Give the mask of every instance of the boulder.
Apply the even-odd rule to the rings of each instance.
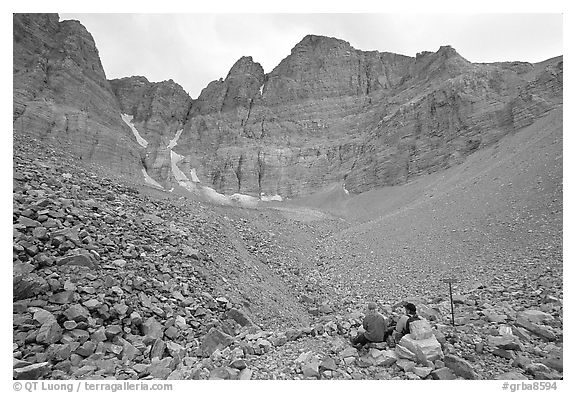
[[[166,379],[173,371],[170,365],[172,359],[167,357],[159,361],[157,358],[154,358],[148,368],[149,373],[153,378],[160,379]]]
[[[219,367],[210,371],[209,378],[207,379],[212,380],[229,380],[234,379],[238,376],[239,372],[237,369],[235,369],[228,367]]]
[[[443,354],[441,346],[435,336],[433,335],[428,338],[420,340],[413,339],[410,335],[404,335],[396,347],[396,353],[400,358],[415,359],[423,363],[427,361],[433,361],[442,358]],[[414,354],[413,358],[409,353]]]
[[[50,371],[50,362],[43,362],[34,364],[33,364],[19,368],[13,369],[13,379],[18,380],[35,380],[39,379]]]
[[[531,363],[532,365],[532,360],[525,356],[521,355],[520,355],[516,357],[512,363],[512,366],[517,367],[524,369],[526,369]]]
[[[132,360],[141,354],[140,350],[138,349],[128,341],[124,340],[123,343],[122,341],[123,347],[121,354],[120,353],[122,360]]]
[[[248,368],[244,368],[246,369],[241,370],[238,376],[238,380],[251,380],[252,376],[252,370]]]
[[[429,367],[417,367],[419,366],[412,368],[412,372],[422,379],[426,378],[434,369],[435,368]]]
[[[175,358],[176,359],[183,359],[186,353],[186,349],[181,345],[177,343],[172,341],[168,341],[166,344],[166,348],[171,357]]]
[[[57,259],[56,264],[59,266],[65,265],[72,266],[83,266],[88,268],[93,269],[97,267],[97,265],[92,256],[88,254],[80,254],[78,255],[73,255],[64,257]]]
[[[444,357],[444,362],[446,366],[453,371],[456,375],[466,379],[473,380],[479,379],[479,376],[472,365],[467,361],[457,356],[449,354]]]
[[[563,354],[561,349],[558,349],[551,351],[542,362],[544,364],[550,368],[555,370],[559,372],[563,372]]]
[[[241,370],[245,369],[247,366],[247,364],[245,360],[241,359],[237,359],[233,361],[232,361],[229,366],[236,369]]]
[[[535,379],[542,380],[555,380],[562,379],[562,375],[541,363],[532,363],[525,369],[529,374],[533,375]]]
[[[342,358],[352,357],[356,357],[358,354],[358,350],[352,347],[348,347],[338,354]]]
[[[163,327],[154,317],[150,317],[142,323],[141,327],[143,335],[147,336],[151,339],[161,339],[163,336]]]
[[[516,324],[541,337],[546,339],[550,341],[555,341],[557,338],[554,332],[549,327],[534,323],[527,319],[519,316],[516,320]]]
[[[22,275],[13,275],[13,300],[16,301],[30,298],[39,294],[47,292],[49,289],[49,285],[45,279],[33,273],[32,274]]]
[[[56,293],[49,297],[48,301],[52,303],[61,304],[66,304],[74,302],[74,291],[64,291]]]
[[[253,322],[250,318],[244,311],[236,309],[237,308],[232,308],[226,312],[225,315],[228,318],[232,319],[242,326],[249,326],[247,327],[254,326]]]
[[[64,315],[68,320],[72,320],[76,322],[80,322],[87,321],[88,317],[90,317],[90,313],[87,308],[86,308],[79,304],[74,304],[67,308],[65,312],[64,311]]]
[[[41,324],[41,325],[49,321],[56,321],[56,319],[55,315],[48,311],[40,308],[34,308],[33,311],[34,309],[33,319]]]
[[[161,339],[156,339],[153,344],[150,353],[150,358],[152,359],[157,358],[161,360],[163,358],[165,350],[166,350],[166,343]]]
[[[48,320],[41,326],[36,336],[36,342],[44,344],[53,344],[61,340],[63,336],[63,330],[57,322],[56,320]]]
[[[316,360],[311,361],[303,364],[301,367],[302,372],[305,377],[310,378],[319,378],[320,376],[319,371],[319,367],[320,363]]]
[[[374,358],[373,358],[368,354],[366,354],[356,359],[356,363],[358,367],[366,368],[374,365]]]
[[[403,359],[407,359],[415,361],[417,360],[417,357],[415,353],[409,350],[403,346],[397,344],[395,348],[395,352],[397,356],[397,358]]]
[[[97,343],[106,341],[107,339],[104,326],[102,326],[99,328],[90,335],[91,340]]]
[[[429,323],[426,319],[419,319],[421,320],[414,321],[410,323],[410,337],[416,340],[424,340],[429,338],[433,336],[433,330]]]
[[[95,299],[91,299],[82,303],[88,310],[95,310],[102,306],[102,304],[99,300]]]
[[[454,373],[451,369],[447,367],[443,367],[435,370],[431,372],[432,378],[435,380],[453,380],[457,379],[456,375]]]
[[[230,336],[213,327],[204,337],[200,346],[200,351],[201,355],[205,357],[209,357],[212,353],[218,349],[222,349],[226,347],[232,343],[235,340]]]
[[[488,336],[488,344],[493,347],[508,350],[522,351],[523,347],[517,338],[511,335],[507,335],[505,336]]]
[[[484,310],[483,313],[485,317],[485,318],[488,322],[499,323],[505,323],[508,317],[506,315],[495,312],[497,311],[491,310]]]
[[[396,362],[396,366],[397,366],[405,372],[409,372],[413,371],[416,366],[416,362],[406,359],[398,359]]]
[[[435,308],[433,308],[423,304],[418,304],[417,306],[418,314],[428,320],[433,321],[440,321],[442,318],[440,311]]]
[[[270,340],[273,346],[278,347],[286,344],[288,341],[287,337],[283,334],[279,334],[281,335],[271,337]]]
[[[272,347],[272,343],[269,341],[263,338],[259,338],[256,342],[255,345],[256,347],[261,348],[265,351],[263,352],[268,352]]]
[[[544,312],[540,310],[525,310],[518,313],[517,318],[523,318],[535,324],[540,324],[544,322],[545,321],[550,321],[554,319],[554,317],[550,314]]]
[[[301,353],[295,361],[295,363],[298,363],[302,364],[306,363],[311,362],[314,356],[314,355],[312,351],[309,351]]]
[[[332,358],[328,356],[322,360],[322,361],[319,366],[320,370],[328,370],[335,371],[337,370],[337,366],[335,360]]]
[[[528,378],[521,373],[513,371],[511,371],[501,374],[500,374],[494,377],[495,380],[527,380],[530,378]]]
[[[497,348],[492,351],[492,353],[493,355],[507,359],[514,359],[514,355],[509,351],[504,349],[498,348]]]
[[[379,355],[375,358],[374,363],[377,366],[382,366],[387,367],[393,365],[398,360],[398,356],[394,350],[384,350],[386,351],[381,351]]]

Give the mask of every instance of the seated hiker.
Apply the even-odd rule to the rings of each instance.
[[[412,303],[406,303],[404,306],[407,315],[402,316],[398,321],[396,325],[395,332],[395,341],[397,342],[405,335],[410,333],[410,323],[416,320],[420,319],[417,314],[416,306]]]
[[[356,347],[361,347],[371,342],[380,342],[384,341],[384,335],[388,324],[386,318],[378,312],[376,303],[370,302],[368,305],[367,313],[363,321],[364,332],[360,332],[356,337],[351,340],[352,344]]]

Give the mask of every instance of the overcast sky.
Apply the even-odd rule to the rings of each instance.
[[[488,62],[516,60],[538,62],[562,54],[562,14],[315,14],[74,14],[60,13],[60,19],[78,19],[94,37],[108,79],[142,74],[152,82],[172,79],[181,85],[193,98],[197,98],[200,92],[210,81],[225,77],[233,64],[242,56],[252,56],[268,73],[284,58],[290,54],[290,50],[307,34],[326,35],[346,40],[356,49],[386,51],[412,56],[421,51],[435,51],[442,45],[451,45],[465,58],[474,62]]]

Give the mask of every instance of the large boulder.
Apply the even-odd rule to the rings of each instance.
[[[442,367],[431,372],[432,378],[435,380],[452,380],[457,379],[456,375],[454,373],[450,368],[446,367]]]
[[[372,347],[369,352],[370,356],[374,359],[373,363],[377,366],[383,366],[387,367],[392,365],[398,360],[398,356],[395,351],[390,349],[381,351]]]
[[[425,319],[419,319],[421,320],[414,321],[410,323],[410,337],[416,340],[422,340],[427,339],[433,336],[433,330],[429,322]]]
[[[63,336],[63,331],[59,324],[58,324],[56,320],[49,320],[43,324],[40,328],[37,334],[36,339],[37,343],[48,344],[53,344],[59,341]]]
[[[471,364],[466,360],[454,355],[449,354],[444,357],[444,361],[445,365],[453,371],[456,375],[466,379],[473,380],[479,379],[479,375]]]
[[[313,359],[313,360],[302,365],[301,368],[303,375],[308,378],[319,378],[320,375],[319,370],[320,363],[317,359]]]
[[[34,380],[38,379],[50,371],[50,362],[43,362],[29,365],[24,367],[14,369],[13,374],[13,378],[17,380]]]
[[[200,348],[200,352],[202,356],[209,357],[215,351],[226,347],[231,344],[234,340],[232,337],[213,327],[204,337],[201,344]]]
[[[559,372],[563,372],[563,353],[562,349],[554,349],[554,350],[550,352],[542,362],[544,364],[550,368],[555,370]]]
[[[235,308],[232,308],[226,312],[225,316],[236,321],[239,325],[244,326],[254,326],[253,322],[247,314],[241,310],[239,310]]]
[[[15,275],[13,278],[13,299],[14,301],[26,299],[45,292],[49,290],[49,285],[45,279],[33,273],[28,275]]]
[[[68,308],[64,313],[65,317],[69,320],[77,322],[87,321],[87,320],[90,316],[90,312],[86,308],[79,304],[75,304],[68,307]]]
[[[549,321],[555,319],[552,315],[547,313],[540,310],[525,310],[520,312],[519,312],[517,316],[519,318],[523,318],[531,322],[536,324],[540,324],[544,322],[545,321]]]
[[[404,335],[396,346],[396,352],[399,357],[413,360],[417,360],[421,363],[426,363],[426,361],[433,361],[442,358],[443,354],[442,349],[440,344],[434,335],[425,339],[417,340],[408,335]]]
[[[142,333],[146,336],[153,340],[157,339],[161,339],[163,336],[163,327],[154,317],[150,317],[142,323]]]
[[[523,317],[518,317],[516,320],[516,325],[522,327],[536,335],[550,341],[554,341],[558,338],[550,327],[535,323],[534,323],[527,319]]]
[[[506,350],[516,350],[520,351],[523,350],[523,346],[520,342],[519,339],[512,335],[507,335],[503,336],[488,336],[487,342],[490,346]]]

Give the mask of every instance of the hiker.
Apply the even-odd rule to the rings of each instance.
[[[402,316],[398,321],[396,325],[395,332],[395,341],[399,342],[401,338],[405,335],[410,333],[410,323],[416,320],[420,319],[417,314],[416,306],[412,303],[407,302],[404,306],[407,315]]]
[[[368,309],[365,317],[363,323],[364,332],[360,332],[356,337],[351,340],[352,345],[357,348],[365,345],[371,342],[380,342],[384,341],[388,323],[387,319],[377,311],[377,305],[373,302],[369,302],[367,306]]]

